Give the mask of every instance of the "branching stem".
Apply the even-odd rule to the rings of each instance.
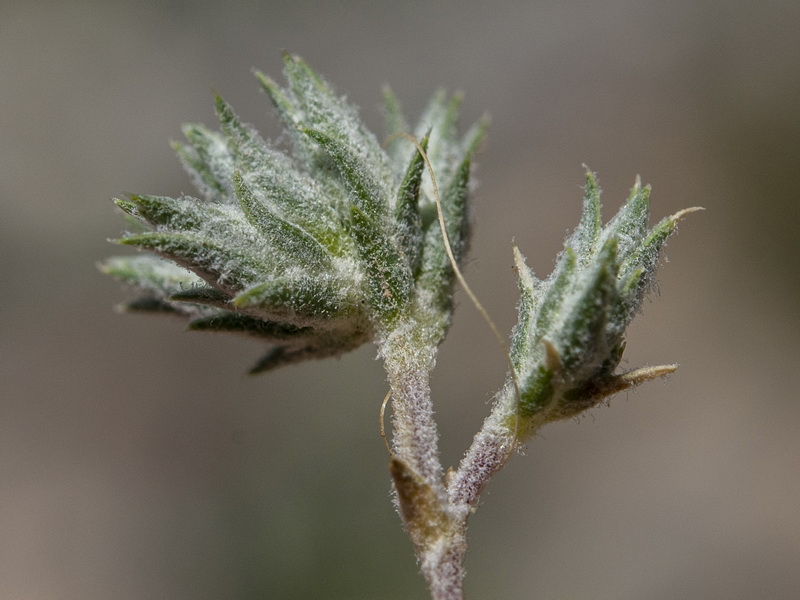
[[[438,447],[438,435],[433,413],[429,382],[435,348],[428,353],[409,352],[409,348],[420,348],[419,338],[408,333],[388,337],[382,349],[391,390],[393,417],[393,430],[391,470],[396,492],[395,501],[414,546],[416,555],[433,600],[463,600],[463,561],[467,546],[466,535],[467,520],[477,504],[480,493],[494,473],[503,466],[513,450],[515,442],[513,432],[502,426],[499,408],[505,404],[499,401],[458,470],[445,485]],[[505,389],[514,407],[514,386],[509,386]]]

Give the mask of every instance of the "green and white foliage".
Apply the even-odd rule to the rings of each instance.
[[[261,73],[256,76],[273,104],[292,144],[289,155],[241,121],[221,96],[215,99],[220,132],[192,123],[182,128],[187,141],[173,146],[201,196],[197,197],[130,196],[114,202],[138,224],[118,242],[153,254],[113,258],[102,263],[101,269],[139,291],[139,297],[125,306],[131,310],[175,313],[190,318],[189,329],[243,333],[263,338],[272,348],[253,370],[263,371],[300,360],[338,355],[371,340],[384,338],[403,321],[424,322],[435,344],[442,341],[451,319],[453,274],[437,222],[433,188],[421,154],[409,140],[399,134],[409,131],[396,99],[387,89],[385,96],[389,140],[386,150],[361,122],[356,111],[298,57],[286,55],[284,73],[287,83],[283,88]],[[463,139],[457,135],[458,100],[436,93],[415,131],[435,170],[451,243],[459,259],[467,246],[467,202],[471,160],[485,131],[485,121],[475,125]]]
[[[650,190],[637,181],[621,210],[604,227],[601,222],[600,191],[594,173],[587,172],[582,216],[548,279],[538,280],[514,247],[521,296],[509,353],[510,370],[490,413],[456,470],[446,472],[441,462],[429,382],[437,350],[452,320],[454,279],[469,242],[468,205],[472,160],[488,125],[484,118],[461,137],[456,126],[460,99],[437,91],[415,128],[410,127],[393,93],[384,90],[388,136],[384,147],[364,126],[356,111],[299,58],[285,56],[285,88],[258,72],[257,78],[282,120],[290,146],[288,153],[241,121],[223,98],[215,97],[219,132],[195,124],[184,126],[185,142],[173,146],[200,193],[198,198],[132,195],[114,202],[127,215],[131,230],[116,242],[147,253],[108,259],[100,267],[139,293],[125,308],[136,311],[175,314],[188,320],[190,330],[243,333],[264,340],[270,349],[252,370],[257,373],[295,362],[339,355],[370,341],[376,343],[390,386],[392,420],[391,469],[396,503],[434,600],[461,600],[467,522],[491,476],[504,466],[515,449],[546,423],[576,416],[611,394],[674,371],[674,364],[616,373],[625,348],[625,331],[653,284],[661,248],[687,209],[648,228]]]
[[[553,272],[546,280],[538,280],[518,250],[514,249],[521,298],[518,307],[518,322],[512,334],[511,357],[517,378],[518,394],[511,376],[504,387],[505,412],[519,433],[530,432],[547,422],[576,416],[611,394],[674,370],[674,366],[643,369],[624,375],[614,375],[625,349],[624,331],[641,307],[642,301],[652,286],[661,248],[683,215],[697,209],[687,209],[663,220],[648,230],[650,188],[641,186],[638,178],[627,200],[615,217],[604,227],[601,222],[600,191],[595,173],[587,172],[583,210],[579,225],[567,240]]]

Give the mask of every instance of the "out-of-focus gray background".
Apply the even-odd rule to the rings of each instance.
[[[0,15],[0,597],[12,599],[407,599],[427,596],[407,542],[390,505],[386,454],[378,434],[377,415],[386,384],[371,347],[332,361],[307,364],[255,379],[243,375],[262,349],[251,341],[184,333],[179,322],[118,314],[111,309],[125,294],[95,270],[95,261],[121,250],[105,242],[125,228],[109,199],[124,192],[176,194],[192,191],[168,144],[185,120],[213,124],[212,87],[273,138],[280,130],[249,69],[255,66],[280,78],[282,48],[300,54],[355,103],[370,126],[380,132],[379,86],[389,81],[414,117],[437,85],[466,92],[465,121],[492,114],[490,138],[479,161],[476,232],[466,276],[503,330],[513,325],[516,292],[510,257],[513,238],[539,274],[548,274],[565,232],[578,222],[584,162],[600,174],[607,216],[619,206],[638,172],[652,186],[655,219],[694,204],[708,209],[685,220],[660,274],[661,295],[648,304],[629,335],[627,366],[679,361],[679,373],[614,401],[581,420],[549,427],[493,481],[471,526],[467,589],[470,599],[794,599],[800,589],[800,466],[798,217],[800,213],[800,2],[782,1],[647,0],[496,2],[154,2],[2,0]],[[459,292],[460,310],[433,383],[445,462],[455,464],[488,410],[487,403],[504,376],[503,358],[486,327]]]

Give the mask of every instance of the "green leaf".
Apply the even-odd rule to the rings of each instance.
[[[362,345],[368,338],[363,332],[343,331],[319,337],[307,344],[295,343],[287,343],[273,348],[264,356],[258,362],[250,371],[251,374],[258,374],[267,372],[283,366],[309,360],[319,360],[331,357],[337,357]]]
[[[391,323],[399,316],[400,312],[408,306],[411,292],[411,275],[408,264],[394,244],[369,217],[356,206],[352,206],[352,230],[367,277],[366,286],[367,300],[375,311],[378,318],[384,325]]]
[[[515,269],[518,275],[518,287],[520,294],[520,299],[517,307],[518,317],[517,322],[513,329],[510,350],[514,370],[519,374],[522,370],[524,360],[532,354],[534,339],[535,315],[539,302],[539,295],[536,288],[537,282],[532,270],[527,266],[524,258],[515,245],[513,249],[515,264]]]
[[[422,217],[425,230],[424,246],[421,272],[417,279],[419,288],[431,292],[441,305],[448,305],[447,312],[451,303],[449,299],[451,292],[454,274],[445,247],[437,216],[433,205],[434,214],[430,216],[423,213]],[[456,261],[460,262],[466,252],[469,232],[466,210],[469,191],[470,157],[465,157],[461,163],[456,175],[442,194],[441,201],[446,232]]]
[[[125,284],[153,293],[160,297],[166,297],[178,290],[198,285],[201,281],[197,276],[183,268],[151,255],[139,255],[135,256],[120,256],[108,258],[97,266],[104,273],[110,275]]]
[[[623,263],[623,271],[626,272],[631,269],[639,267],[643,267],[646,272],[653,272],[656,268],[659,254],[661,249],[668,237],[672,235],[676,230],[677,224],[681,217],[688,213],[682,210],[681,212],[661,220],[633,250]]]
[[[663,219],[647,233],[646,237],[629,251],[620,268],[620,278],[625,280],[627,289],[631,289],[635,283],[634,303],[637,307],[648,290],[648,286],[652,283],[658,264],[659,254],[666,241],[676,230],[678,222],[686,215],[702,209],[695,207],[679,211],[679,212]],[[638,271],[642,274],[637,276]]]
[[[236,163],[239,169],[255,170],[264,165],[268,165],[270,161],[277,160],[287,163],[282,154],[276,151],[269,149],[266,143],[252,127],[244,125],[235,114],[231,106],[219,95],[215,93],[215,108],[222,130],[228,138],[229,145]]]
[[[639,266],[632,269],[624,270],[620,269],[617,282],[617,286],[619,301],[613,312],[612,320],[617,323],[624,323],[626,326],[633,318],[640,305],[646,291],[648,283],[648,274],[644,267]]]
[[[327,136],[346,146],[354,157],[372,174],[378,184],[386,185],[382,191],[382,196],[389,196],[394,178],[387,156],[374,136],[362,122],[354,108],[342,99],[336,96],[328,84],[303,61],[298,57],[287,54],[284,57],[284,73],[296,104],[303,114],[303,128],[320,130]]]
[[[384,104],[384,112],[388,141],[385,146],[396,176],[402,177],[407,164],[410,151],[408,142],[400,134],[410,134],[410,127],[403,113],[400,103],[389,86],[384,86],[383,90]]]
[[[302,362],[309,360],[317,360],[337,356],[344,351],[340,348],[328,347],[318,348],[313,345],[306,346],[278,346],[273,348],[256,363],[250,370],[250,375],[262,374],[276,369],[285,366]]]
[[[126,312],[174,315],[182,315],[186,313],[179,310],[173,305],[160,299],[150,296],[143,296],[122,304],[120,308]]]
[[[183,132],[190,144],[184,145],[174,142],[173,146],[196,186],[209,201],[221,203],[229,202],[231,198],[231,188],[234,160],[227,147],[226,139],[221,134],[211,131],[199,124],[187,124],[182,127]]]
[[[217,113],[222,127],[228,137],[241,177],[258,200],[273,214],[295,224],[324,245],[327,250],[336,255],[341,255],[347,250],[348,240],[334,203],[321,201],[322,192],[310,178],[296,170],[291,160],[284,154],[272,148],[249,126],[242,124],[231,108],[220,96],[216,96]]]
[[[453,178],[441,197],[442,207],[447,232],[452,249],[457,262],[460,262],[466,252],[469,238],[469,222],[467,218],[467,203],[469,195],[469,183],[471,171],[471,156],[467,155],[459,165]]]
[[[415,134],[419,138],[430,130],[430,141],[428,155],[439,185],[440,191],[446,189],[450,180],[463,157],[463,150],[457,139],[458,110],[462,99],[461,95],[455,95],[449,98],[443,90],[438,90],[431,99],[418,123]],[[431,180],[426,178],[423,189],[427,199],[432,203],[434,198]]]
[[[574,250],[581,268],[586,266],[598,249],[598,242],[602,229],[600,197],[600,191],[595,173],[587,170],[585,192],[583,203],[583,210],[579,224],[568,243]]]
[[[175,292],[169,295],[168,299],[172,302],[190,303],[214,307],[229,310],[231,297],[227,294],[220,291],[212,287],[203,285],[197,285],[192,287]]]
[[[256,280],[263,272],[263,265],[252,256],[214,242],[205,238],[190,234],[153,232],[124,237],[117,241],[121,244],[133,246],[154,252],[193,272],[212,286],[224,291],[242,289]]]
[[[136,203],[129,199],[114,198],[113,201],[115,205],[128,215],[131,216],[140,221],[144,219],[138,212]]]
[[[246,315],[237,314],[232,312],[220,312],[222,313],[191,321],[187,327],[188,330],[195,331],[234,333],[239,333],[278,342],[313,337],[313,331],[309,328],[301,328],[287,324],[267,321]]]
[[[639,245],[641,240],[646,234],[649,215],[649,202],[650,190],[649,186],[642,188],[638,176],[636,182],[626,202],[620,210],[604,229],[603,242],[613,237],[618,238],[618,254],[620,261],[624,261],[627,256]]]
[[[116,204],[122,208],[124,203],[126,211],[133,207],[135,214],[155,226],[162,226],[174,231],[201,231],[208,228],[209,222],[216,221],[218,229],[222,222],[232,219],[230,213],[224,213],[213,205],[203,203],[193,198],[173,198],[160,196],[140,195],[131,195],[127,201],[114,200]]]
[[[554,379],[555,373],[544,365],[538,365],[536,369],[528,376],[522,384],[520,400],[517,414],[523,418],[529,418],[533,417],[549,407],[555,393]]]
[[[437,160],[441,158],[440,151],[444,143],[455,141],[458,112],[462,99],[462,95],[455,95],[450,99],[444,89],[438,89],[430,99],[420,118],[416,135],[421,137],[428,129],[432,130],[431,141],[432,151]],[[437,148],[434,152],[433,148]]]
[[[248,221],[240,208],[229,205],[210,204],[191,198],[175,198],[152,196],[131,196],[129,201],[134,203],[137,216],[155,226],[158,233],[183,233],[192,234],[220,247],[234,248],[238,253],[251,256],[261,262],[269,254],[269,262],[272,268],[277,268],[286,263],[287,257],[273,244],[271,239],[264,239]]]
[[[204,198],[211,202],[220,202],[226,196],[227,192],[224,184],[216,179],[214,175],[200,157],[196,150],[191,146],[175,141],[171,144],[185,170],[189,175],[194,186],[200,191]]]
[[[605,340],[607,335],[606,328],[616,295],[616,284],[617,268],[616,263],[617,241],[614,237],[606,242],[598,255],[596,263],[589,268],[581,278],[581,286],[564,301],[564,307],[554,327],[556,337],[553,341],[560,354],[566,373],[575,372],[579,367],[588,363],[593,367],[597,366],[597,355],[607,351]]]
[[[441,206],[447,233],[455,257],[458,263],[466,253],[470,236],[468,214],[469,187],[473,156],[478,149],[488,126],[488,119],[483,119],[474,125],[470,132],[465,138],[463,146],[463,155],[454,154],[449,157],[455,168],[452,165],[443,170],[449,172],[450,177],[440,177],[443,173],[437,172],[437,181],[440,193]],[[453,277],[438,222],[438,216],[435,204],[430,201],[426,204],[421,204],[420,208],[425,234],[425,254],[423,271],[429,271],[428,281],[425,287],[431,288],[437,286],[446,288]]]
[[[396,220],[401,248],[405,254],[412,273],[417,273],[421,263],[423,238],[422,221],[419,209],[419,198],[422,179],[424,172],[425,164],[422,154],[417,150],[412,158],[398,192],[395,210]],[[419,143],[423,150],[427,149],[428,140],[427,136]]]
[[[383,187],[368,164],[364,163],[356,153],[352,152],[351,148],[321,131],[309,128],[301,130],[311,139],[318,143],[328,154],[349,188],[354,204],[371,219],[382,220],[386,216],[388,209],[388,198]]]
[[[290,262],[316,269],[323,269],[331,267],[331,257],[326,248],[310,234],[297,225],[289,222],[272,213],[265,204],[257,200],[237,171],[234,175],[234,184],[235,192],[243,211],[249,222],[267,238],[273,246],[285,254],[285,258]]]
[[[313,347],[305,347],[295,348],[288,346],[278,346],[273,348],[258,361],[249,371],[250,375],[255,375],[265,373],[281,367],[306,361],[307,360],[317,358],[315,353]],[[318,358],[326,358],[324,356]]]
[[[256,309],[270,315],[275,319],[305,326],[315,324],[323,326],[326,322],[345,317],[357,316],[360,311],[357,300],[348,294],[347,283],[315,277],[305,277],[296,278],[280,277],[257,283],[238,294],[232,301],[233,306],[242,309]]]
[[[577,259],[573,250],[567,246],[559,257],[556,269],[547,281],[546,291],[543,296],[536,320],[536,330],[540,332],[549,332],[558,315],[565,298],[570,291],[574,282],[577,265]]]
[[[301,115],[297,108],[293,103],[272,79],[257,69],[254,73],[260,84],[269,97],[277,111],[287,130],[291,131],[297,128],[301,122]]]
[[[463,151],[465,157],[473,157],[477,153],[487,134],[491,119],[486,114],[472,125],[465,135],[461,144]]]
[[[259,71],[255,71],[256,76],[272,102],[285,126],[286,131],[293,144],[294,156],[303,166],[317,180],[324,175],[324,165],[320,164],[320,151],[300,130],[305,121],[305,115],[294,99],[294,95],[283,90],[270,78]]]

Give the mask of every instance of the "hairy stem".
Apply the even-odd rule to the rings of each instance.
[[[439,459],[437,426],[434,420],[429,381],[433,360],[423,357],[387,351],[385,355],[385,366],[392,395],[393,432],[392,452],[422,477],[425,482],[443,498],[444,489],[442,479],[443,470]]]
[[[395,488],[395,502],[414,547],[422,573],[426,580],[433,600],[462,600],[463,559],[466,548],[466,518],[459,517],[448,502],[438,447],[438,436],[430,393],[429,377],[435,362],[436,345],[429,343],[412,327],[398,329],[386,338],[381,347],[392,395],[393,431],[391,473]]]
[[[420,557],[421,570],[429,586],[432,600],[463,600],[463,578],[464,574],[463,561],[466,549],[465,528],[459,528],[461,532],[441,541],[439,545],[431,548],[424,556]]]
[[[514,388],[508,384],[501,392],[492,412],[474,438],[472,443],[461,462],[457,470],[450,479],[448,487],[448,501],[453,511],[465,521],[477,506],[481,492],[494,474],[504,466],[517,445],[517,440],[513,431],[508,428],[509,416],[514,405]]]

